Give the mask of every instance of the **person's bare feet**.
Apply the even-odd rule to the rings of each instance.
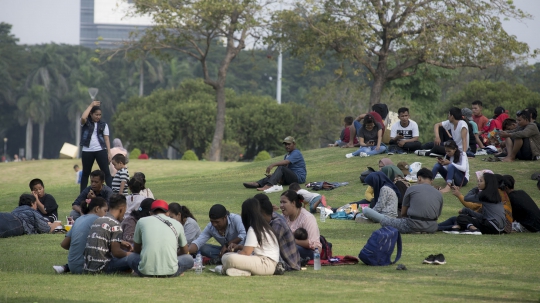
[[[514,159],[511,158],[507,156],[507,157],[504,158],[500,161],[505,162],[514,162]]]
[[[439,191],[442,193],[446,193],[451,191],[451,190],[450,186],[446,185],[445,187],[440,189]]]
[[[258,191],[263,191],[272,187],[271,185],[266,185],[260,188],[257,188]]]

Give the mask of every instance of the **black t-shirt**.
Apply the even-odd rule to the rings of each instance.
[[[42,214],[45,218],[51,222],[53,222],[57,220],[58,219],[58,215],[57,211],[58,209],[58,205],[56,201],[53,196],[49,194],[45,194],[43,198],[40,199],[40,202],[44,205],[46,213],[47,214]]]
[[[378,141],[378,131],[382,128],[379,123],[375,123],[375,124],[372,130],[370,131],[367,130],[364,125],[362,127],[359,132],[359,137],[363,138],[364,139],[364,143],[366,144],[370,141],[374,141],[376,143],[373,145],[377,145]]]

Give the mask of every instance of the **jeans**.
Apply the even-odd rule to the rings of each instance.
[[[301,246],[297,244],[296,245],[297,249],[300,256],[300,258],[304,259],[308,257],[312,260],[313,260],[314,256],[314,252],[312,249],[308,249]]]
[[[362,123],[358,122],[360,121],[354,120],[353,124],[355,128],[356,133],[356,137],[359,137],[359,133],[362,126]]]
[[[10,213],[0,213],[0,238],[5,238],[9,237],[20,236],[24,234],[24,229],[21,221]]]
[[[453,217],[451,217],[445,221],[438,224],[438,230],[441,231],[450,231],[453,226],[456,225],[457,225],[457,217],[455,216]]]
[[[165,277],[176,277],[178,276],[187,270],[191,269],[194,265],[194,261],[192,256],[188,254],[182,255],[177,257],[178,263],[178,268],[176,273],[169,275],[146,275],[140,272],[138,268],[139,264],[141,260],[140,254],[132,253],[127,257],[130,268],[134,271],[141,277],[156,277],[160,276]]]
[[[380,222],[381,226],[385,227],[386,226],[390,226],[395,228],[401,233],[408,234],[406,233],[411,233],[413,232],[407,223],[407,220],[403,218],[393,218],[385,216],[384,217]]]
[[[266,177],[256,182],[262,187],[267,184],[272,186],[277,184],[288,185],[292,183],[297,183],[298,179],[297,175],[291,170],[287,167],[283,166],[278,166],[274,173],[270,177]]]
[[[382,143],[381,142],[379,151],[376,150],[376,146],[364,146],[360,147],[357,151],[353,152],[353,156],[359,156],[361,152],[363,152],[367,154],[369,156],[383,153],[386,151],[387,147]]]
[[[199,249],[201,255],[212,259],[220,258],[221,246],[214,245],[208,244],[203,244]]]
[[[112,176],[111,176],[108,164],[108,154],[107,149],[95,152],[87,152],[83,151],[81,158],[83,167],[80,186],[81,193],[88,185],[88,179],[91,172],[94,161],[97,162],[100,169],[105,175],[105,181],[107,186],[112,187]]]
[[[317,211],[317,209],[315,205],[322,199],[322,195],[320,195],[315,197],[309,202],[310,208],[310,212],[312,213],[316,213]]]
[[[463,172],[457,169],[452,163],[448,165],[448,168],[446,168],[442,165],[438,163],[436,163],[432,170],[433,176],[436,176],[437,173],[440,173],[442,177],[446,180],[447,183],[452,183],[452,179],[454,181],[454,185],[461,187],[467,185],[468,181],[465,177],[465,172]]]
[[[121,258],[117,258],[113,257],[106,266],[103,271],[104,273],[109,274],[126,271],[130,269],[130,267],[128,261],[128,257]]]

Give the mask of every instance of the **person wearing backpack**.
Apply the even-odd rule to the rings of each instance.
[[[363,209],[367,212],[365,215],[375,221],[379,221],[382,227],[389,226],[396,228],[399,232],[404,233],[424,232],[431,233],[436,232],[438,227],[437,222],[442,210],[443,202],[443,198],[441,193],[431,185],[433,178],[433,173],[426,168],[422,168],[417,172],[418,185],[409,187],[405,193],[403,200],[403,205],[401,211],[402,218],[393,218],[376,212],[370,209]]]

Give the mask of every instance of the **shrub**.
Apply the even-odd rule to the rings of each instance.
[[[270,159],[272,159],[271,158],[270,154],[266,151],[262,150],[264,151],[260,151],[254,159],[255,162],[264,161]]]
[[[138,159],[138,158],[141,154],[141,150],[137,148],[135,148],[130,152],[129,157],[132,159]]]
[[[193,161],[197,161],[199,160],[197,156],[194,151],[190,150],[186,150],[181,159],[182,160]]]
[[[224,141],[221,153],[223,161],[231,162],[240,160],[240,155],[244,152],[244,148],[243,148],[235,141]]]

